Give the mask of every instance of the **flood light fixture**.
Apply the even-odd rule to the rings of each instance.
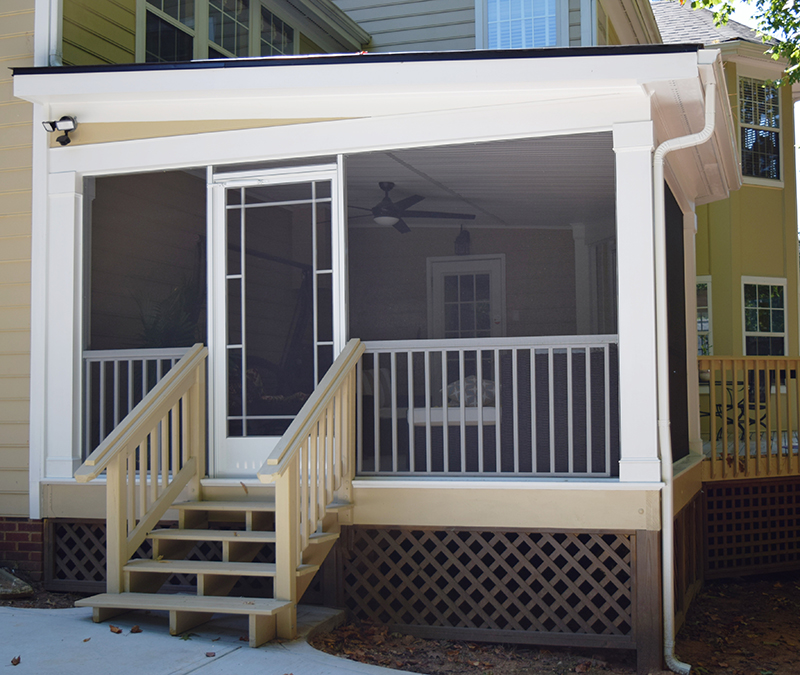
[[[77,126],[77,122],[75,118],[71,116],[62,116],[60,119],[52,121],[43,121],[42,124],[45,130],[49,132],[60,131],[64,133],[55,140],[61,145],[64,146],[70,143],[69,132],[74,131]]]

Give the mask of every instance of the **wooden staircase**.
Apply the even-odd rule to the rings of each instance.
[[[168,610],[170,634],[178,635],[210,619],[215,613],[248,615],[250,647],[256,647],[276,637],[296,638],[296,605],[339,536],[341,523],[349,518],[354,465],[356,366],[365,347],[355,339],[343,350],[258,472],[261,483],[274,484],[274,497],[237,501],[205,500],[201,480],[205,473],[205,347],[196,344],[144,398],[90,456],[75,474],[77,480],[86,483],[106,471],[107,513],[107,593],[81,600],[75,605],[93,607],[93,619],[98,623],[128,610]],[[240,578],[266,577],[273,579],[273,598],[229,597]],[[172,574],[192,575],[196,580],[196,595],[158,593]],[[198,542],[221,543],[221,559],[205,561],[186,559]],[[169,509],[178,510],[178,529],[157,529]],[[152,540],[152,559],[132,558],[145,538]],[[254,562],[265,549],[274,550],[274,562]]]
[[[251,577],[276,577],[276,563],[252,562],[266,548],[275,548],[278,544],[275,527],[275,500],[263,501],[190,501],[173,504],[179,515],[178,528],[155,529],[146,536],[152,541],[152,559],[131,559],[123,566],[124,588],[120,593],[106,593],[77,601],[76,606],[92,606],[94,621],[101,622],[128,610],[157,610],[169,612],[169,630],[172,635],[179,635],[210,619],[215,614],[232,614],[247,615],[249,620],[249,645],[255,648],[277,636],[278,617],[288,613],[287,623],[292,623],[293,603],[289,600],[255,597],[227,597],[239,579]],[[337,519],[329,519],[330,531],[313,532],[304,558],[315,562],[301,562],[295,568],[296,592],[299,600],[338,537],[339,524]],[[157,593],[172,574],[187,574],[196,577],[196,595]],[[201,542],[221,542],[221,559],[205,561],[185,559],[193,548]]]

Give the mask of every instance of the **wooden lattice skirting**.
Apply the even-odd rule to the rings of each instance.
[[[800,477],[789,478],[731,481],[704,484],[704,515],[705,575],[708,579],[800,569]]]
[[[346,527],[343,540],[345,605],[355,618],[373,620],[415,635],[443,638],[499,641],[557,645],[638,648],[642,639],[658,630],[658,575],[657,571],[658,549],[657,533],[617,533],[415,528]]]

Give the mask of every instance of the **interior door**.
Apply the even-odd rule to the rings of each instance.
[[[333,306],[342,292],[339,238],[336,165],[278,171],[217,174],[212,179],[212,274],[211,386],[213,445],[210,455],[210,475],[220,477],[253,477],[341,350],[340,324]]]

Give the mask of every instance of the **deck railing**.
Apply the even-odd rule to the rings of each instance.
[[[466,339],[368,342],[358,373],[358,407],[357,470],[359,475],[468,476],[612,476],[618,474],[619,438],[617,339],[616,335],[555,337]]]
[[[798,453],[798,436],[800,416],[800,359],[787,357],[744,357],[704,356],[698,358],[700,382],[700,421],[704,453],[708,459],[707,479],[724,479],[800,475],[800,457]]]
[[[107,586],[109,594],[123,591],[123,565],[128,561],[185,487],[189,486],[190,497],[199,497],[200,479],[205,474],[205,363],[208,349],[198,343],[158,382],[90,455],[74,475],[79,482],[90,482],[105,471],[107,486]]]
[[[296,571],[314,534],[323,530],[323,522],[330,513],[351,504],[351,485],[354,474],[354,461],[356,366],[364,350],[363,344],[355,338],[349,342],[310,396],[259,471],[258,476],[263,483],[275,483],[276,515],[276,571],[274,597],[296,603],[298,599]],[[288,613],[286,617],[279,617],[278,636],[292,636],[293,628],[280,622],[290,621]]]
[[[189,348],[108,350],[85,351],[83,355],[84,375],[83,459],[87,458],[90,454],[120,422],[185,354]]]

